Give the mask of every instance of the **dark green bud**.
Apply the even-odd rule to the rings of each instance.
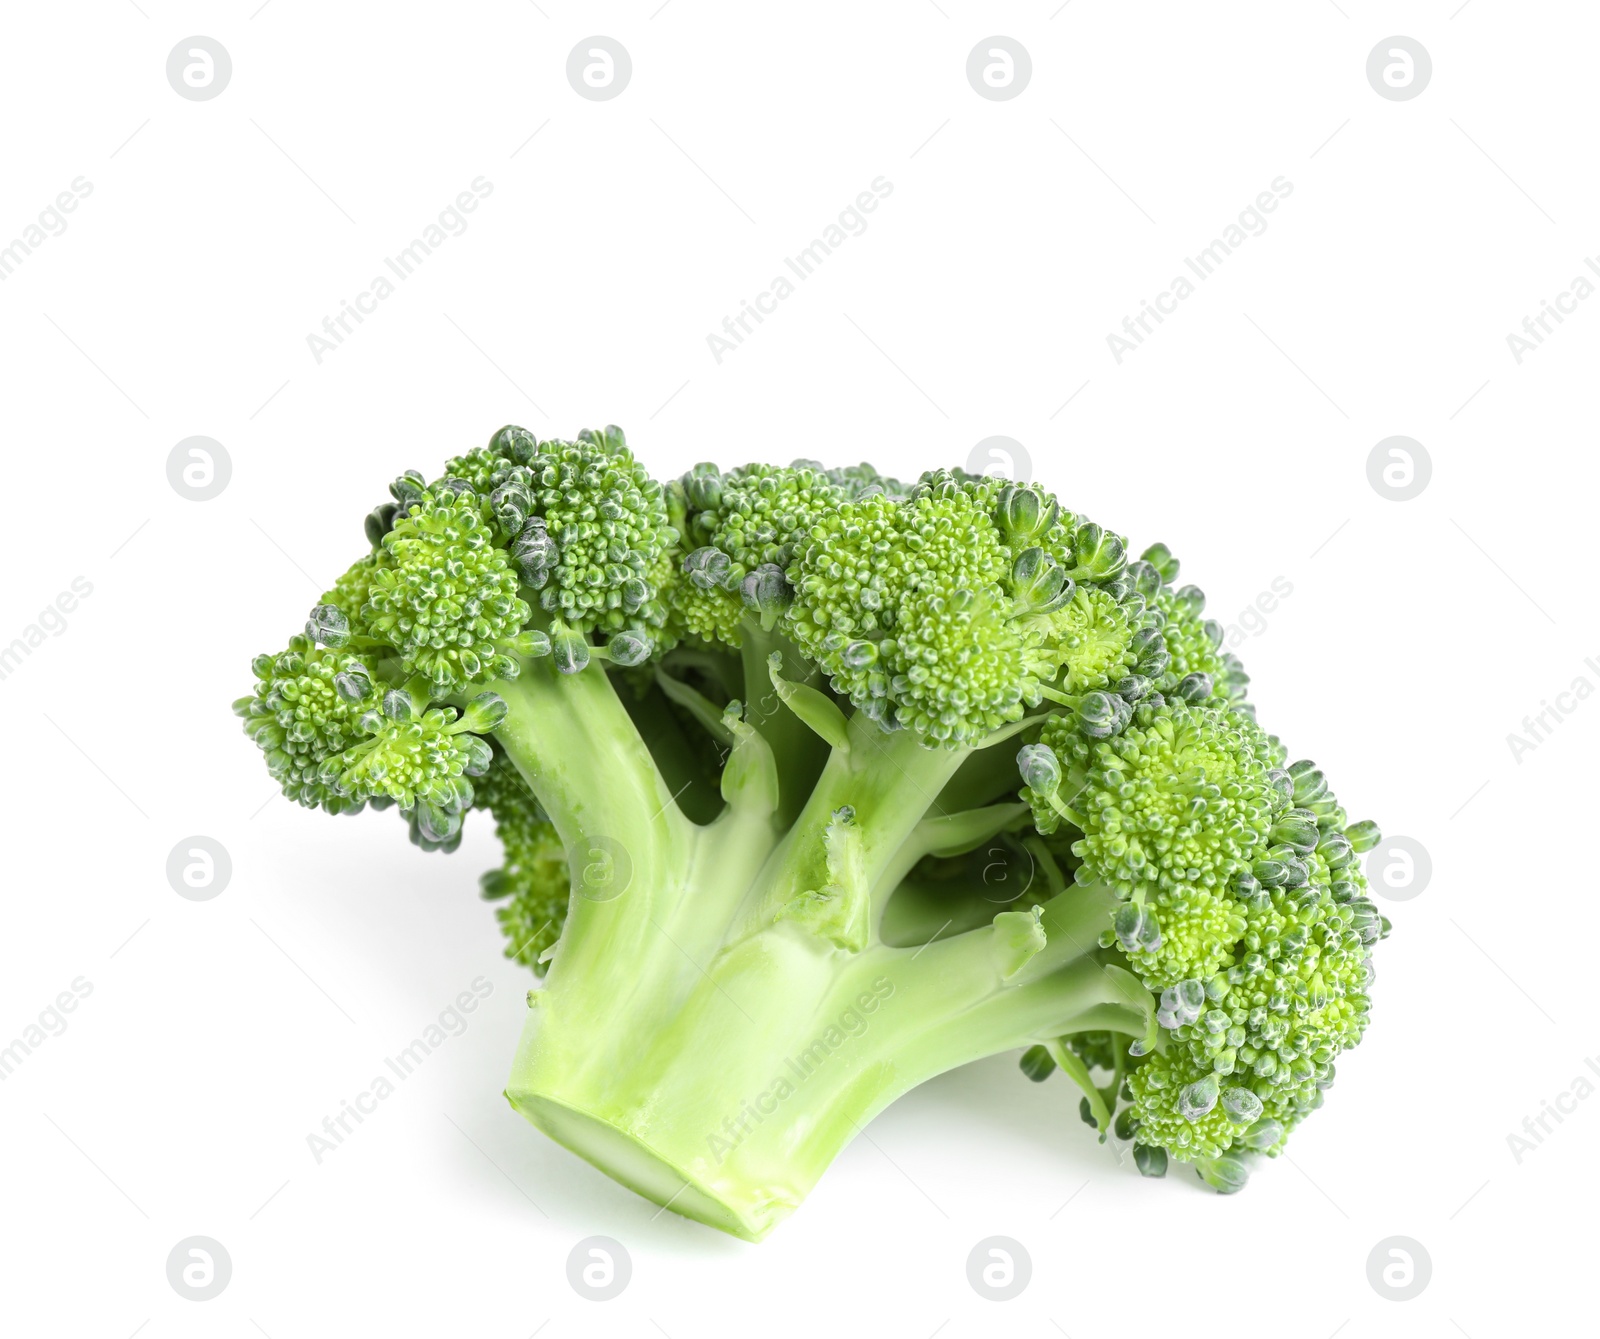
[[[1173,696],[1185,702],[1194,703],[1203,702],[1212,695],[1214,685],[1212,677],[1209,673],[1197,671],[1186,675],[1172,691]]]
[[[1331,871],[1337,871],[1350,864],[1354,857],[1353,845],[1342,832],[1332,832],[1321,837],[1316,848]]]
[[[622,667],[632,667],[643,663],[651,655],[652,645],[649,639],[631,630],[623,630],[614,634],[607,643],[607,655],[612,662]]]
[[[698,511],[717,507],[722,497],[723,483],[719,468],[712,463],[700,463],[680,478],[688,506]]]
[[[426,481],[423,475],[415,470],[409,470],[390,483],[390,491],[397,503],[400,511],[406,511],[410,508],[421,503],[426,489]]]
[[[473,485],[467,480],[453,476],[448,476],[430,485],[430,490],[437,497],[457,498],[474,493]]]
[[[1253,1091],[1242,1087],[1229,1087],[1222,1092],[1221,1101],[1224,1112],[1231,1123],[1238,1125],[1248,1125],[1259,1119],[1263,1110],[1263,1104]]]
[[[1316,849],[1320,838],[1315,816],[1305,809],[1291,809],[1271,827],[1268,839],[1275,844],[1289,845],[1296,853],[1306,854]]]
[[[577,436],[578,441],[603,446],[612,451],[619,451],[626,445],[624,430],[618,425],[612,424],[600,429],[582,429]]]
[[[1119,905],[1113,919],[1113,927],[1116,938],[1125,952],[1153,952],[1160,947],[1162,939],[1160,926],[1154,910],[1146,905],[1129,902]]]
[[[1296,805],[1306,806],[1322,799],[1329,794],[1325,775],[1310,760],[1301,760],[1290,765],[1288,772],[1294,783],[1293,799]]]
[[[1221,1194],[1233,1194],[1245,1187],[1249,1177],[1249,1167],[1244,1156],[1230,1150],[1213,1159],[1204,1160],[1196,1164],[1197,1175],[1208,1185]]]
[[[1137,703],[1148,695],[1154,686],[1152,680],[1145,675],[1133,674],[1123,678],[1112,685],[1112,691],[1129,703]]]
[[[1148,547],[1141,556],[1141,560],[1150,564],[1156,569],[1165,583],[1170,584],[1176,581],[1180,566],[1179,562],[1171,553],[1167,546],[1159,542]]]
[[[1363,854],[1375,848],[1382,841],[1380,827],[1373,820],[1362,820],[1345,828],[1345,835],[1350,843],[1352,850],[1358,854]]]
[[[1081,1121],[1092,1129],[1098,1130],[1099,1127],[1091,1108],[1088,1098],[1085,1094],[1080,1100],[1079,1107],[1079,1113]]]
[[[494,433],[488,444],[489,450],[518,464],[528,464],[537,453],[537,440],[534,434],[526,429],[515,425],[505,425]]]
[[[381,504],[373,509],[365,518],[364,530],[369,543],[375,547],[379,545],[384,537],[392,528],[394,519],[398,510],[397,504],[391,502]]]
[[[490,504],[501,530],[510,535],[516,535],[520,533],[534,508],[534,498],[526,485],[520,479],[513,479],[497,487],[490,495]]]
[[[458,843],[463,819],[462,813],[450,811],[426,801],[418,800],[411,810],[410,819],[413,840],[425,850],[453,849],[452,839]]]
[[[870,641],[859,640],[848,643],[840,653],[841,660],[845,667],[854,671],[862,671],[868,669],[879,660],[880,652],[878,645]]]
[[[1283,1137],[1283,1127],[1277,1119],[1267,1118],[1257,1122],[1240,1137],[1238,1142],[1248,1149],[1257,1152],[1267,1152],[1279,1143]]]
[[[771,563],[760,566],[745,574],[740,586],[741,599],[746,608],[762,615],[764,621],[782,614],[793,601],[793,592],[781,568]]]
[[[1029,545],[1042,536],[1054,525],[1059,515],[1059,503],[1035,486],[1012,484],[1005,486],[997,500],[996,521],[1011,546]]]
[[[305,627],[305,634],[312,642],[331,648],[339,648],[349,641],[349,620],[344,611],[334,604],[319,604],[312,609]]]
[[[696,590],[708,593],[717,589],[729,590],[732,562],[729,556],[713,546],[704,546],[690,552],[683,560],[682,569],[689,582]]]
[[[654,592],[648,583],[641,578],[633,577],[623,582],[621,595],[624,612],[632,614],[638,612],[654,598]]]
[[[1027,1049],[1021,1058],[1020,1065],[1023,1073],[1032,1081],[1039,1082],[1049,1077],[1056,1067],[1054,1060],[1045,1046],[1037,1044]]]
[[[1177,1106],[1179,1113],[1191,1122],[1200,1120],[1216,1106],[1219,1095],[1219,1085],[1214,1075],[1208,1076],[1184,1086],[1179,1092]]]
[[[518,655],[534,658],[539,658],[551,654],[551,641],[549,635],[541,629],[529,628],[518,633],[506,644]]]
[[[579,633],[564,629],[551,634],[552,653],[557,670],[565,675],[580,672],[590,663],[591,650],[587,640]]]
[[[496,729],[503,721],[508,713],[508,706],[502,697],[491,691],[486,691],[474,697],[463,710],[460,724],[463,728],[476,734],[482,734]]]
[[[416,713],[411,696],[401,689],[391,689],[382,696],[382,714],[386,719],[396,722],[407,722],[413,719]]]
[[[363,700],[373,692],[373,684],[364,666],[357,663],[335,675],[333,682],[336,693],[346,703],[355,703]]]
[[[1129,564],[1124,574],[1132,589],[1149,601],[1158,593],[1163,582],[1159,570],[1150,562],[1141,559]]]
[[[1256,880],[1262,885],[1268,888],[1278,888],[1290,886],[1294,873],[1288,860],[1280,858],[1263,858],[1254,862],[1251,872]],[[1304,873],[1303,865],[1300,872]]]
[[[1350,903],[1353,915],[1351,926],[1360,936],[1363,943],[1369,945],[1376,942],[1386,934],[1386,923],[1374,904],[1366,899],[1358,899]]]
[[[1204,983],[1191,977],[1163,990],[1157,1012],[1157,1021],[1163,1027],[1173,1029],[1194,1023],[1199,1017],[1206,1003]],[[1207,1109],[1216,1102],[1214,1092]]]
[[[531,517],[511,545],[508,553],[518,569],[522,580],[535,589],[542,589],[547,582],[552,570],[559,561],[559,549],[554,539],[548,534],[544,520]]]
[[[1285,769],[1279,768],[1274,768],[1268,770],[1267,777],[1268,781],[1285,802],[1292,802],[1294,785],[1293,780]]]
[[[1086,522],[1079,526],[1073,537],[1074,574],[1090,580],[1109,580],[1115,578],[1126,565],[1125,547],[1122,538],[1091,522]]]
[[[1027,548],[1018,555],[1014,563],[1012,576],[1013,595],[1021,611],[1031,613],[1045,613],[1059,608],[1071,598],[1073,587],[1064,573],[1040,547]]]
[[[1092,738],[1103,739],[1119,734],[1128,724],[1132,716],[1132,707],[1122,696],[1100,691],[1095,691],[1085,695],[1078,705],[1076,714],[1078,726],[1084,734]]]
[[[1133,1138],[1138,1127],[1138,1121],[1132,1107],[1124,1107],[1115,1118],[1113,1125],[1113,1133],[1118,1140],[1126,1142]]]
[[[462,736],[458,742],[462,750],[468,757],[463,769],[467,776],[475,777],[484,775],[492,763],[493,752],[486,740],[476,735],[468,734]]]
[[[1134,1149],[1134,1162],[1141,1176],[1155,1178],[1164,1177],[1168,1169],[1168,1155],[1163,1147],[1137,1144]]]
[[[1172,661],[1160,632],[1153,628],[1144,628],[1134,635],[1129,644],[1129,651],[1134,663],[1133,668],[1136,673],[1152,679],[1159,679],[1166,671]]]

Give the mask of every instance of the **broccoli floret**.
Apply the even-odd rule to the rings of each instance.
[[[1244,701],[1245,675],[1162,544],[1130,562],[1125,541],[1036,486],[936,469],[905,485],[866,466],[699,466],[664,485],[650,478],[615,427],[552,441],[510,425],[432,478],[408,470],[365,520],[368,550],[332,585],[282,652],[256,657],[254,691],[234,704],[273,777],[296,802],[337,814],[396,807],[423,850],[457,850],[473,809],[488,811],[504,860],[481,880],[513,958],[537,979],[506,1095],[531,1122],[643,1196],[734,1234],[758,1240],[799,1203],[860,1125],[909,1087],[970,1060],[1016,1049],[1030,1079],[1063,1072],[1081,1092],[1077,1114],[1104,1140],[1126,1141],[1145,1176],[1187,1163],[1215,1190],[1232,1191],[1324,1101],[1338,1059],[1360,1041],[1370,1016],[1371,948],[1390,928],[1371,900],[1356,857],[1379,840],[1373,823],[1352,823],[1318,767],[1289,757]]]
[[[492,544],[492,532],[482,519],[478,497],[470,492],[425,491],[396,521],[381,543],[387,561],[374,569],[356,627],[357,646],[369,639],[395,649],[407,674],[423,674],[440,693],[470,682],[516,674],[515,644],[532,611],[518,595],[518,579],[505,550]],[[339,628],[331,623],[324,641],[338,646]]]
[[[501,903],[495,913],[506,941],[505,957],[537,970],[545,952],[558,940],[565,922],[570,890],[567,856],[556,831],[523,778],[502,751],[498,750],[486,773],[475,784],[475,807],[491,810],[505,857],[501,867],[483,874],[480,883],[484,899]]]

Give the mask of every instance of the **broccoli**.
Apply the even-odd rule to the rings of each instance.
[[[283,651],[255,659],[255,690],[234,705],[287,797],[334,814],[395,807],[423,850],[455,850],[469,812],[490,811],[505,863],[482,879],[513,957],[537,978],[506,1096],[533,1124],[626,1186],[679,1213],[755,1241],[797,1206],[845,1144],[897,1095],[957,1065],[1016,1049],[1029,1079],[1063,1071],[1082,1092],[1080,1114],[1103,1142],[1114,1136],[1146,1176],[1184,1162],[1215,1190],[1232,1192],[1323,1100],[1339,1057],[1360,1040],[1368,1021],[1372,947],[1390,928],[1370,898],[1358,857],[1379,841],[1372,822],[1351,822],[1322,772],[1258,726],[1242,669],[1164,545],[1132,558],[1123,539],[1033,486],[938,469],[907,485],[864,466],[700,466],[666,484],[650,478],[615,426],[554,441],[508,426],[430,479],[409,470],[365,521],[369,548],[327,592]]]

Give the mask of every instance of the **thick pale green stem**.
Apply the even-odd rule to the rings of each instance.
[[[556,671],[549,657],[528,661],[517,679],[494,681],[487,686],[507,702],[508,714],[494,735],[539,800],[569,850],[595,835],[622,837],[652,824],[668,832],[688,825],[671,808],[671,794],[607,675],[597,667],[567,676]]]
[[[633,1017],[627,1063],[572,1065],[572,1046],[557,1044],[557,1032],[570,1027],[589,1037],[593,1024],[563,1007],[564,983],[553,979],[531,1013],[506,1096],[534,1123],[621,1182],[678,1212],[756,1241],[797,1205],[843,1147],[883,1108],[911,1088],[957,1065],[1056,1035],[1087,1012],[1116,1008],[1117,985],[1091,954],[1025,980],[1006,977],[1006,956],[995,951],[996,932],[987,928],[916,951],[873,946],[855,955],[830,947],[791,922],[781,922],[721,954],[678,1008]],[[1101,898],[1073,890],[1056,920],[1086,933],[1109,913]]]
[[[970,749],[925,749],[911,731],[886,732],[859,714],[850,718],[847,744],[831,751],[805,805],[769,861],[747,904],[734,939],[760,931],[804,893],[824,887],[829,881],[824,837],[839,809],[849,807],[861,836],[865,891],[877,888],[924,816],[933,810],[941,789],[970,753]],[[864,909],[869,924],[877,924],[877,906]]]
[[[1066,888],[1041,914],[1009,913],[992,924],[915,948],[889,948],[877,937],[874,901],[919,845],[942,840],[923,826],[969,750],[925,750],[909,732],[888,734],[858,715],[826,760],[788,830],[766,747],[799,722],[784,707],[735,727],[738,742],[724,774],[725,809],[715,822],[699,828],[680,815],[635,728],[604,675],[592,670],[562,679],[537,664],[520,680],[496,686],[510,710],[496,737],[550,813],[571,852],[574,890],[567,923],[542,989],[535,991],[507,1096],[531,1121],[623,1183],[683,1214],[756,1240],[798,1204],[840,1150],[883,1106],[934,1075],[981,1057],[1057,1036],[1085,1020],[1138,1032],[1144,1017],[1115,968],[1102,966],[1096,939],[1117,899],[1108,889]],[[983,829],[1006,814],[948,824]]]

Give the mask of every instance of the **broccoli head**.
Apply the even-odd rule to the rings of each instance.
[[[685,1215],[756,1240],[796,1206],[854,1132],[899,1094],[948,1068],[1013,1049],[1034,1081],[1062,1070],[1080,1091],[1079,1115],[1100,1137],[1126,1143],[1146,1176],[1189,1164],[1207,1186],[1232,1192],[1326,1099],[1338,1060],[1361,1040],[1370,1015],[1371,949],[1390,927],[1373,903],[1357,857],[1379,841],[1372,822],[1351,822],[1319,767],[1291,757],[1246,701],[1248,678],[1164,544],[1132,557],[1124,539],[1035,486],[938,468],[904,484],[865,465],[698,465],[676,480],[653,480],[615,426],[550,441],[509,425],[432,477],[407,470],[365,519],[366,547],[279,651],[255,658],[253,691],[234,706],[288,798],[339,815],[394,807],[424,851],[455,851],[474,809],[490,815],[504,862],[481,880],[512,957],[536,982],[506,1095],[531,1122],[624,1184]]]

